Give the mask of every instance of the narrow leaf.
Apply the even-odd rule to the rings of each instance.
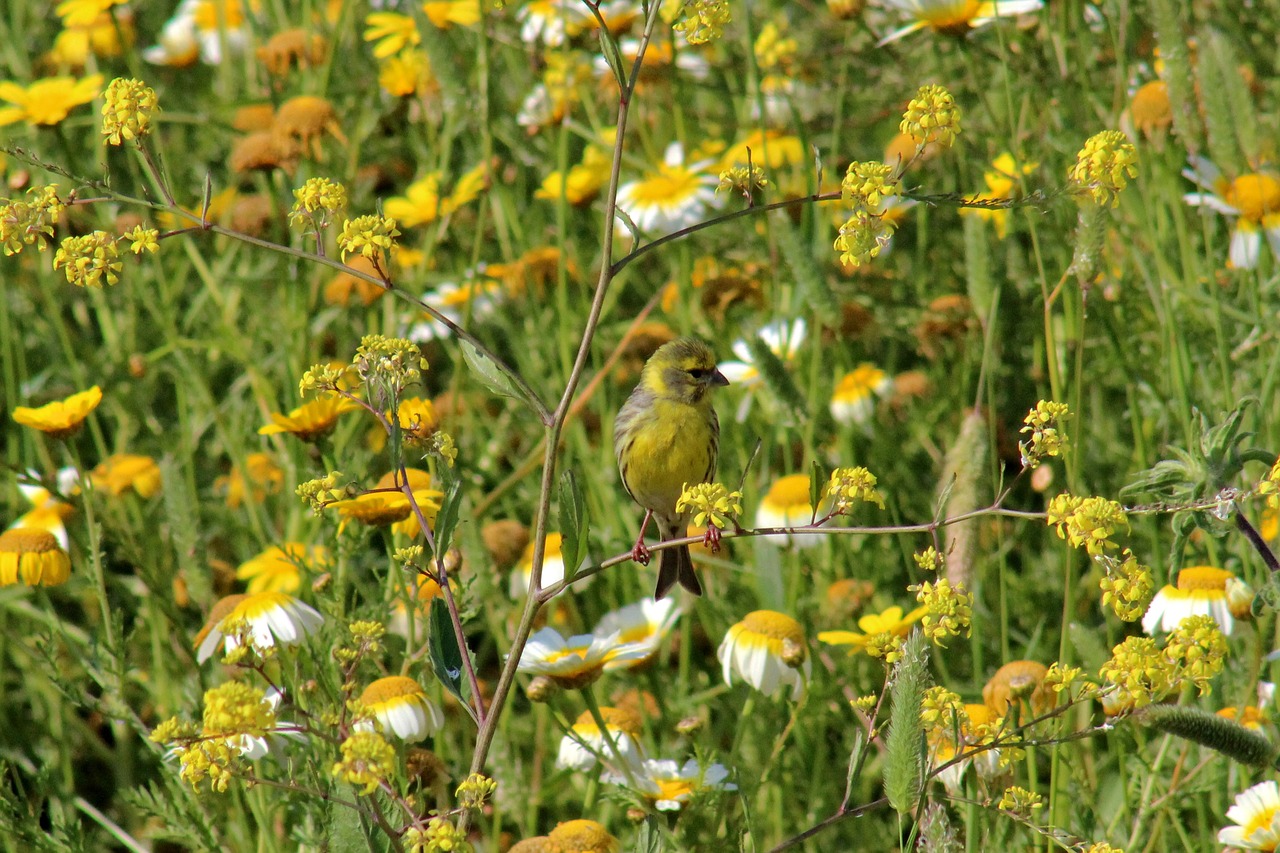
[[[547,415],[545,407],[529,388],[518,381],[511,369],[497,360],[465,338],[459,338],[459,345],[469,368],[488,389],[496,394],[518,400],[531,407],[545,422]]]
[[[435,520],[434,536],[436,548],[436,557],[441,560],[450,547],[453,534],[457,526],[459,515],[461,499],[461,480],[455,477],[444,483],[444,495],[440,509]]]
[[[562,555],[564,562],[566,579],[572,578],[587,555],[588,546],[589,516],[581,486],[573,472],[566,469],[561,478],[559,497],[559,524],[562,537]]]
[[[459,647],[453,629],[447,606],[443,599],[438,597],[432,601],[429,617],[429,653],[434,672],[445,688],[465,706],[467,701],[463,693],[462,664],[462,651]]]

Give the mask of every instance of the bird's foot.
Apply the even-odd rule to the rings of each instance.
[[[649,564],[651,557],[651,553],[642,540],[637,540],[631,552],[631,558],[636,562],[644,566]]]
[[[714,525],[708,525],[707,529],[704,535],[704,546],[708,548],[712,554],[716,554],[720,550],[721,544],[721,532],[719,528]]]

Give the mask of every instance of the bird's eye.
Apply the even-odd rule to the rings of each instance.
[[[691,377],[697,380],[700,380],[706,377],[710,372],[706,369],[700,368],[693,368],[688,371]]]

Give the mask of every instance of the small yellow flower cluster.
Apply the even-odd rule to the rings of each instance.
[[[323,177],[309,178],[302,186],[294,190],[295,202],[290,212],[290,222],[300,227],[310,222],[317,229],[328,227],[332,218],[347,205],[347,194],[344,185]]]
[[[963,629],[966,637],[970,637],[973,595],[960,584],[953,586],[948,579],[943,578],[934,583],[926,582],[908,587],[909,591],[916,593],[917,602],[929,609],[920,621],[925,636],[938,646],[945,648],[944,640],[952,636],[958,636]]]
[[[316,364],[304,372],[299,384],[299,394],[305,397],[308,393],[329,392],[336,391],[343,387],[349,367],[342,364]]]
[[[685,17],[674,25],[673,29],[685,35],[687,42],[692,45],[704,44],[714,39],[722,37],[724,28],[732,19],[728,2],[724,0],[691,0],[684,4]]]
[[[840,227],[834,248],[841,252],[840,261],[855,267],[874,259],[889,243],[896,228],[883,207],[885,199],[900,192],[901,188],[890,167],[883,163],[871,161],[851,163],[842,182],[842,199],[852,207],[852,214]]]
[[[24,246],[33,245],[39,236],[53,237],[55,224],[65,209],[65,204],[58,198],[56,185],[46,185],[28,190],[29,201],[6,200],[0,203],[0,242],[6,255],[18,254]],[[37,248],[42,251],[47,247],[42,241]]]
[[[919,88],[916,97],[911,100],[900,124],[900,132],[915,139],[918,151],[934,142],[944,149],[951,147],[962,130],[960,125],[962,114],[953,97],[943,86],[927,85]]]
[[[1056,526],[1058,535],[1075,547],[1083,547],[1092,556],[1097,557],[1118,546],[1109,539],[1120,529],[1128,529],[1129,524],[1123,508],[1118,502],[1100,497],[1079,498],[1065,493],[1052,498],[1048,507],[1046,521],[1051,526]]]
[[[997,805],[999,809],[1025,817],[1029,817],[1032,811],[1043,807],[1043,801],[1041,795],[1017,786],[1010,786],[1004,792]]]
[[[198,729],[193,722],[182,720],[175,716],[164,721],[155,727],[148,737],[152,742],[160,744],[168,744],[197,737],[199,733]]]
[[[1090,138],[1077,156],[1077,161],[1069,172],[1070,181],[1080,190],[1089,194],[1093,201],[1100,206],[1117,206],[1118,195],[1127,185],[1128,180],[1137,177],[1136,150],[1121,131],[1103,131]]]
[[[419,565],[425,552],[423,546],[419,545],[412,545],[402,548],[396,549],[393,554],[393,560],[407,568]]]
[[[497,783],[492,779],[481,774],[473,773],[466,778],[458,787],[455,794],[460,808],[471,809],[478,809],[484,806],[497,790]]]
[[[370,402],[383,408],[398,404],[398,399],[405,388],[418,383],[422,375],[428,368],[428,364],[417,345],[406,339],[390,337],[378,334],[363,336],[352,363],[365,387]]]
[[[1097,842],[1083,849],[1080,853],[1125,853],[1124,849],[1115,847],[1106,842]]]
[[[1067,449],[1068,437],[1060,431],[1062,422],[1071,415],[1067,405],[1050,401],[1040,400],[1024,419],[1024,426],[1019,432],[1031,434],[1030,442],[1019,443],[1023,467],[1031,468],[1046,456],[1060,456]]]
[[[723,530],[730,521],[735,521],[742,511],[742,495],[740,491],[729,492],[724,485],[717,483],[703,483],[690,486],[686,484],[676,505],[676,512],[681,513],[694,512],[693,524],[700,526],[712,526]]]
[[[1113,648],[1112,658],[1100,668],[1099,677],[1104,681],[1103,696],[1104,708],[1109,715],[1155,703],[1186,685],[1195,685],[1202,695],[1209,692],[1209,681],[1223,669],[1227,652],[1226,639],[1210,616],[1193,616],[1185,618],[1166,639],[1164,648],[1159,647],[1153,637],[1132,636]]]
[[[865,713],[869,712],[877,703],[878,699],[873,693],[869,695],[862,696],[850,701],[850,705],[853,709],[861,711]]]
[[[754,164],[748,166],[735,166],[722,170],[719,174],[719,182],[716,193],[731,190],[747,199],[751,199],[756,191],[760,191],[768,188],[769,182],[765,176],[763,168]]]
[[[125,141],[136,140],[149,133],[151,121],[155,113],[159,111],[157,97],[154,91],[140,80],[117,78],[111,81],[104,94],[102,133],[108,145],[119,146]]]
[[[104,282],[109,285],[117,284],[123,264],[120,260],[116,238],[102,231],[95,231],[90,234],[65,238],[55,254],[53,269],[63,269],[68,282],[79,287],[102,287]]]
[[[936,572],[940,571],[944,565],[944,557],[931,545],[923,551],[912,555],[917,566],[923,571]]]
[[[1051,689],[1056,695],[1069,688],[1078,680],[1082,672],[1081,667],[1063,666],[1058,662],[1054,662],[1048,669],[1041,682],[1046,689]]]
[[[238,750],[233,750],[227,740],[223,739],[200,740],[181,748],[177,754],[180,764],[180,778],[197,790],[201,782],[208,778],[211,790],[221,793],[225,792],[232,778],[232,772],[236,766],[240,757]]]
[[[345,666],[351,666],[363,657],[380,653],[383,648],[382,640],[387,630],[383,623],[370,620],[354,620],[347,627],[353,641],[352,645],[341,645],[334,648],[332,653],[334,658]]]
[[[900,659],[905,639],[888,631],[883,631],[866,637],[865,650],[868,655],[874,658],[883,658],[887,664],[894,664]]]
[[[435,431],[424,445],[425,452],[443,459],[449,467],[453,467],[457,456],[457,449],[451,435],[442,431]]]
[[[275,712],[261,690],[237,681],[231,681],[207,691],[204,695],[203,730],[202,734],[207,737],[225,737],[243,735],[261,737],[276,724]]]
[[[849,165],[841,184],[842,201],[854,209],[865,209],[872,212],[878,211],[887,197],[899,195],[902,190],[900,181],[895,173],[894,168],[882,162],[874,161],[859,162],[855,161]]]
[[[868,262],[880,254],[889,243],[894,231],[893,225],[884,218],[870,214],[865,211],[855,211],[853,215],[841,225],[834,247],[841,253],[840,257],[841,263],[856,267]]]
[[[377,259],[382,253],[391,251],[394,238],[400,235],[394,218],[376,215],[367,215],[345,220],[338,242],[344,263],[348,254],[358,254],[369,259]]]
[[[405,833],[403,840],[405,848],[413,853],[471,853],[474,848],[466,839],[466,835],[453,824],[448,818],[438,815],[430,818],[427,828],[423,830],[412,828]]]
[[[1104,576],[1100,583],[1103,607],[1110,606],[1117,617],[1126,622],[1136,621],[1144,614],[1149,603],[1155,585],[1150,568],[1140,564],[1130,549],[1125,548],[1120,559],[1105,555],[1095,556],[1095,560],[1104,571]]]
[[[312,511],[317,515],[321,514],[329,503],[352,498],[354,493],[346,486],[339,486],[339,481],[343,476],[341,472],[334,471],[329,473],[326,477],[309,480],[302,483],[295,489],[295,494],[311,507]]]
[[[846,514],[857,502],[874,503],[881,509],[886,508],[883,496],[876,487],[878,478],[865,467],[838,468],[833,471],[825,490],[824,498],[833,501],[833,511],[837,514]]]
[[[1225,637],[1214,619],[1207,615],[1195,615],[1183,619],[1166,640],[1165,655],[1178,666],[1183,682],[1195,685],[1202,696],[1210,692],[1209,681],[1223,669],[1228,651]]]
[[[333,765],[331,771],[332,775],[355,786],[362,786],[361,795],[369,795],[378,789],[380,783],[394,774],[396,757],[394,748],[380,735],[371,731],[359,731],[350,735],[341,745],[342,760]]]
[[[753,46],[758,68],[767,71],[785,71],[791,64],[799,49],[797,40],[785,35],[785,26],[781,27],[774,19],[763,24]]]
[[[144,251],[154,253],[159,251],[159,232],[155,229],[148,228],[142,225],[138,225],[122,234],[122,239],[131,241],[130,250],[134,255],[141,255]]]
[[[963,725],[967,718],[963,700],[959,695],[941,686],[933,686],[926,690],[921,702],[921,723],[926,730],[935,729],[949,733],[958,725]]]
[[[1267,506],[1272,509],[1280,509],[1280,458],[1278,458],[1266,476],[1259,484],[1256,490],[1257,494],[1265,497]]]

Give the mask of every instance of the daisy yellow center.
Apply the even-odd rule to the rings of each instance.
[[[1167,85],[1162,81],[1153,81],[1142,86],[1134,95],[1131,106],[1131,118],[1134,125],[1141,129],[1171,124],[1172,114]]]
[[[638,715],[628,710],[607,706],[599,707],[601,717],[609,729],[625,732],[637,737],[641,729],[641,721]],[[599,728],[591,713],[588,709],[580,714],[573,726],[574,730],[581,734],[599,734]]]
[[[667,780],[655,780],[659,789],[656,799],[663,800],[677,801],[692,794],[693,790],[693,783],[689,780],[673,779]]]
[[[699,179],[695,174],[682,166],[662,165],[657,172],[635,186],[632,198],[637,205],[659,205],[678,204],[694,196],[699,188]]]
[[[1240,176],[1230,183],[1225,192],[1224,200],[1241,211],[1241,218],[1254,223],[1260,222],[1265,215],[1280,212],[1280,178],[1267,174],[1253,173]]]
[[[239,0],[208,0],[198,5],[194,13],[193,17],[198,29],[208,32],[217,30],[220,24],[228,29],[236,29],[244,25],[244,13]]]
[[[772,485],[764,500],[769,506],[780,510],[795,509],[808,509],[810,497],[810,484],[808,475],[798,474],[781,478]]]
[[[835,396],[839,400],[855,401],[868,397],[884,380],[885,372],[870,365],[861,365],[842,379],[837,388]],[[806,484],[806,499],[807,497],[807,482]]]
[[[603,851],[613,849],[615,841],[602,825],[592,820],[580,819],[562,823],[556,826],[548,838],[556,843],[554,849],[561,849],[579,851]]]
[[[968,24],[977,14],[981,5],[980,0],[949,0],[949,2],[935,3],[926,5],[921,11],[921,18],[931,27],[937,30],[949,30],[962,27]]]
[[[745,633],[753,634],[778,642],[790,640],[801,645],[805,639],[803,629],[797,621],[787,615],[773,611],[759,610],[748,614],[741,623]]]
[[[422,695],[423,691],[421,687],[414,679],[403,676],[391,676],[374,681],[365,688],[360,698],[361,703],[367,706],[385,706],[399,704],[406,700],[411,700]]]
[[[42,529],[28,528],[17,528],[0,533],[0,552],[23,554],[40,554],[60,550],[60,546],[57,539],[50,533]]]
[[[1179,572],[1177,586],[1178,590],[1184,592],[1223,592],[1229,579],[1233,577],[1231,572],[1214,567],[1204,566],[1186,568]]]
[[[283,609],[294,600],[287,594],[271,591],[263,592],[249,595],[236,606],[232,615],[249,620],[257,619],[271,611]]]

